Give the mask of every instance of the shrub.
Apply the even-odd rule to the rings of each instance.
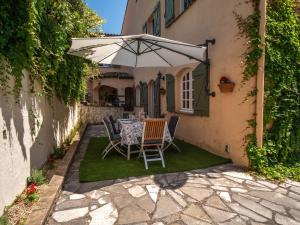
[[[44,175],[43,176],[43,171],[41,170],[32,170],[32,175],[27,178],[27,180],[28,184],[32,184],[33,183],[37,185],[42,185],[45,181],[46,179]]]
[[[39,197],[37,193],[35,193],[27,195],[25,199],[24,200],[26,204],[27,204],[38,201],[39,199]]]
[[[53,155],[52,153],[53,158],[58,159],[62,159],[64,157],[65,153],[65,149],[62,145],[61,147],[58,147],[54,148],[54,150]]]
[[[0,217],[0,225],[10,225],[8,218],[6,215],[4,215]]]

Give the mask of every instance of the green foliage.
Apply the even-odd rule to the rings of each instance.
[[[4,215],[0,217],[0,225],[10,225],[7,215],[4,214]]]
[[[243,72],[243,76],[244,82],[248,81],[252,77],[256,76],[258,71],[258,61],[262,55],[261,42],[261,38],[259,32],[260,19],[259,4],[260,0],[252,0],[252,4],[254,12],[245,18],[235,12],[234,13],[241,36],[245,37],[247,40],[247,49],[243,56],[244,60],[245,67]]]
[[[66,103],[71,103],[77,100],[83,99],[85,87],[85,79],[92,65],[91,63],[83,59],[66,54],[71,44],[71,37],[83,37],[99,35],[101,31],[101,25],[103,21],[90,9],[88,8],[83,0],[46,0],[42,1],[34,0],[19,0],[15,1],[9,0],[1,3],[0,10],[0,22],[1,26],[0,45],[0,72],[5,75],[0,77],[0,88],[13,93],[18,99],[22,87],[23,69],[30,71],[32,84],[32,91],[34,91],[34,81],[39,81],[42,87],[42,93],[50,97],[55,94]],[[14,86],[10,89],[8,82],[12,77],[14,81]]]
[[[278,163],[292,163],[300,160],[300,69],[300,21],[296,11],[296,0],[273,0],[268,2],[267,15],[266,53],[266,59],[265,78],[266,82],[265,89],[265,123],[268,127],[265,132],[265,146],[274,150],[269,158],[268,162],[272,167]]]
[[[35,202],[39,200],[39,195],[36,193],[32,193],[34,194],[27,195],[24,200],[26,204],[31,204],[29,203]]]
[[[256,142],[255,131],[247,137],[248,141],[247,150],[248,155],[252,169],[270,179],[277,179],[281,180],[287,178],[300,180],[300,77],[300,24],[299,17],[296,12],[296,0],[272,0],[268,1],[267,14],[266,49],[265,84],[264,137],[264,147],[260,148],[256,147]],[[259,31],[259,24],[251,23],[251,21],[255,21],[259,12],[257,6],[254,14],[246,19],[238,18],[238,23],[241,30],[251,43],[257,43],[258,38],[256,36]],[[256,75],[257,69],[254,62],[258,60],[255,53],[259,53],[258,46],[252,53],[248,50],[245,54],[246,62],[246,67],[244,73],[244,79]],[[255,130],[255,121],[249,119],[249,125]],[[254,5],[259,1],[255,0]],[[253,44],[253,47],[260,45]]]
[[[36,169],[32,170],[32,175],[27,178],[27,182],[30,183],[35,183],[37,185],[43,185],[41,184],[45,183],[46,179],[44,175],[43,176],[43,171],[41,170],[34,170]]]
[[[65,153],[65,149],[62,145],[61,147],[58,147],[54,148],[53,155],[52,153],[53,158],[58,159],[62,159],[64,157]]]

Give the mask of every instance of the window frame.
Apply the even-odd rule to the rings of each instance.
[[[174,15],[172,20],[167,21],[165,17],[164,20],[165,18],[165,28],[168,28],[174,23],[189,9],[197,0],[191,0],[191,2],[187,5],[186,9],[184,6],[185,4],[185,0],[180,0],[179,6],[179,10],[176,6],[175,8],[175,2],[174,5]],[[180,14],[176,15],[175,11],[177,11],[177,9],[179,13]],[[165,7],[166,8],[166,5],[165,3]],[[165,9],[165,11],[167,10]]]
[[[152,13],[151,14],[147,19],[142,28],[142,31],[143,33],[146,27],[146,32],[147,34],[151,34],[156,36],[160,36],[161,34],[162,27],[161,25],[162,21],[161,16],[161,8],[160,1],[155,7]],[[156,34],[154,34],[156,24],[155,23],[155,15],[154,15],[158,10],[159,18],[158,16],[159,24],[159,32]]]
[[[192,114],[194,113],[194,107],[193,109],[194,104],[193,93],[194,92],[193,85],[193,80],[192,71],[190,70],[186,71],[185,71],[181,77],[180,82],[180,91],[181,95],[180,102],[180,112],[182,112]],[[189,97],[184,97],[185,94],[183,93],[188,93]],[[186,107],[184,102],[188,103],[189,107]],[[188,80],[185,80],[188,74],[189,78]],[[188,88],[186,88],[186,84],[188,84]]]

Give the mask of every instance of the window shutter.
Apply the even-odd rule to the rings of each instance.
[[[147,22],[146,22],[143,27],[143,33],[145,33],[146,35],[147,31]]]
[[[143,98],[144,94],[143,96],[144,89],[143,84],[140,80],[140,107],[143,107],[144,105],[144,96]]]
[[[132,106],[135,107],[136,107],[137,103],[136,105],[136,89],[137,88],[133,87],[133,99],[132,103],[133,101]]]
[[[174,0],[165,0],[165,24],[168,25],[174,18]]]
[[[169,74],[167,74],[166,77],[166,83],[167,93],[166,97],[167,103],[167,111],[170,112],[175,112],[175,80],[173,75]]]
[[[194,104],[193,106],[194,110],[194,114],[197,115],[205,117],[209,117],[209,96],[207,93],[206,86],[208,77],[207,76],[207,66],[201,62],[193,72],[193,94]]]
[[[155,10],[153,14],[153,34],[157,36],[161,35],[160,34],[160,3]]]
[[[184,10],[186,10],[193,2],[193,0],[184,0]]]
[[[157,77],[157,78],[154,83],[154,116],[155,118],[159,118],[161,114],[160,107],[160,77]]]
[[[143,88],[144,86],[143,91],[143,102],[144,104],[143,103],[144,108],[144,112],[148,114],[148,88],[147,83],[143,83]]]

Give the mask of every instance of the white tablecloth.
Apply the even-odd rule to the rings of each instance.
[[[120,124],[121,131],[120,136],[121,134],[121,144],[124,145],[132,145],[139,144],[139,142],[138,138],[142,137],[143,129],[143,123],[138,121],[138,122],[119,120],[118,121],[119,125]],[[165,141],[171,141],[171,137],[168,128],[165,131]]]

